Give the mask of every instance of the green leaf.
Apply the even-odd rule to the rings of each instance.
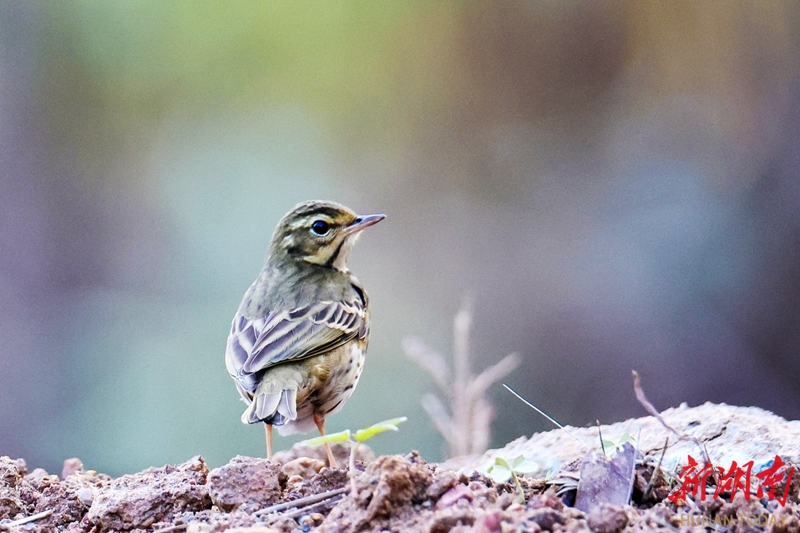
[[[616,443],[610,440],[604,439],[603,438],[602,443],[603,448],[607,451],[611,450],[617,447]]]
[[[499,456],[495,457],[495,462],[493,466],[498,466],[506,469],[510,471],[511,467],[508,463],[503,457]]]
[[[512,474],[511,470],[507,467],[499,464],[495,464],[490,467],[487,472],[490,477],[497,483],[503,483],[507,481],[511,478]],[[505,460],[501,460],[506,464]]]
[[[399,417],[391,419],[375,424],[375,425],[379,425],[388,424],[396,426],[403,422],[407,421],[407,417],[403,416],[404,417]]]
[[[627,442],[635,442],[635,438],[628,432],[626,431],[619,437],[618,442],[620,447]]]
[[[316,446],[328,443],[342,442],[351,440],[351,433],[349,429],[343,431],[313,438],[304,441],[300,444],[311,446]]]
[[[398,425],[408,419],[405,417],[400,417],[380,422],[375,424],[367,428],[356,431],[353,435],[354,439],[359,442],[363,442],[371,438],[380,433],[387,431],[398,431]]]
[[[514,472],[521,474],[531,474],[539,470],[539,465],[535,462],[524,458],[519,464],[515,461],[513,468]]]

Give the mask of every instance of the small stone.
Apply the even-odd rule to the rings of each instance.
[[[555,494],[554,492],[548,491],[543,494],[533,495],[528,501],[526,505],[527,508],[531,509],[550,508],[562,511],[565,507],[559,498]]]
[[[0,486],[15,487],[21,482],[26,473],[26,467],[24,461],[20,460],[13,460],[6,456],[2,456],[0,459]]]
[[[591,511],[587,518],[587,522],[592,531],[599,533],[618,533],[624,529],[628,524],[628,517],[625,511],[622,507],[607,503],[601,503]]]
[[[82,462],[79,458],[71,458],[64,461],[61,476],[62,479],[65,479],[69,476],[74,474],[79,473],[84,471],[84,466]]]
[[[542,530],[552,531],[556,524],[561,525],[566,524],[566,517],[559,511],[549,508],[540,508],[532,511],[529,515],[527,519],[539,525]]]
[[[468,507],[463,509],[453,506],[436,512],[430,523],[429,533],[449,533],[455,529],[465,526],[470,528],[475,524],[476,520],[474,509]],[[491,533],[491,530],[488,532],[476,528],[476,530],[482,533]]]
[[[507,509],[514,503],[518,496],[507,493],[502,493],[498,498],[496,504],[503,510]]]
[[[77,490],[76,493],[77,498],[84,504],[90,507],[94,497],[94,491],[90,488],[84,487]]]
[[[325,463],[319,459],[307,457],[299,457],[290,461],[283,465],[283,472],[291,478],[293,476],[299,476],[303,479],[311,479],[325,467]]]
[[[568,519],[572,520],[585,519],[585,514],[581,511],[573,507],[565,507],[562,512]]]
[[[263,459],[240,456],[236,456],[226,465],[212,470],[208,476],[208,489],[212,502],[220,508],[226,511],[232,511],[243,505],[255,508],[263,507],[275,503],[280,497],[281,492],[280,481],[281,468],[279,464]]]
[[[38,483],[42,479],[49,476],[46,470],[42,468],[36,468],[25,476],[25,479],[33,483]]]
[[[433,483],[428,488],[426,491],[426,495],[430,498],[435,500],[441,497],[446,492],[453,488],[458,483],[459,479],[458,475],[454,471],[444,470],[435,472]]]
[[[473,530],[477,533],[500,533],[502,530],[502,514],[500,510],[495,509],[487,511],[478,518],[474,523]]]
[[[454,505],[460,500],[464,499],[468,502],[472,502],[474,498],[474,494],[471,489],[463,485],[457,485],[444,493],[436,504],[435,508],[438,510]]]
[[[296,475],[291,475],[286,482],[286,491],[298,491],[305,481],[302,476]]]

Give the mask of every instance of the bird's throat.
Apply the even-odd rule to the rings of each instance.
[[[358,232],[347,236],[339,245],[335,250],[325,265],[345,274],[349,272],[346,265],[347,258],[359,235]]]

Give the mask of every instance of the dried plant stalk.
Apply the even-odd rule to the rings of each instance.
[[[454,348],[452,373],[445,359],[418,339],[411,337],[404,339],[403,348],[406,355],[418,364],[432,376],[444,393],[446,401],[433,394],[426,394],[422,400],[423,407],[432,420],[436,428],[448,444],[450,457],[483,453],[490,443],[490,424],[493,417],[493,410],[486,396],[489,387],[513,371],[519,364],[520,360],[517,354],[508,355],[476,376],[472,374],[470,366],[470,332],[472,324],[472,313],[469,303],[466,299],[454,319]]]

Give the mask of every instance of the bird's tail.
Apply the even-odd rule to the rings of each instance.
[[[296,404],[297,394],[297,389],[285,389],[275,393],[261,393],[257,391],[253,399],[242,415],[241,419],[244,424],[253,424],[261,422],[277,426],[280,426],[297,418]]]

